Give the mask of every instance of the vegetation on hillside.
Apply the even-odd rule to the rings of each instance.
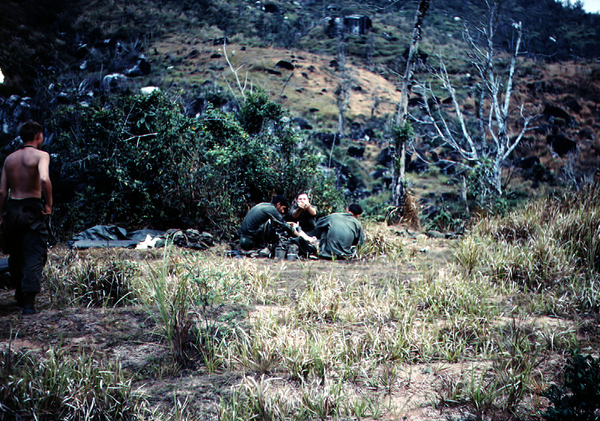
[[[384,175],[389,166],[377,166],[375,154],[384,147],[383,141],[391,138],[385,114],[377,115],[374,110],[384,102],[393,109],[392,83],[384,86],[387,96],[375,90],[368,92],[352,79],[350,66],[382,75],[395,83],[404,70],[414,4],[405,1],[333,2],[314,1],[257,3],[246,1],[168,1],[165,6],[143,1],[102,3],[86,0],[68,3],[45,0],[34,4],[26,1],[11,8],[11,2],[2,5],[4,26],[0,26],[0,35],[8,40],[0,54],[0,63],[8,82],[0,87],[0,94],[27,93],[35,97],[34,117],[50,123],[55,136],[51,150],[61,157],[60,167],[70,159],[86,161],[82,139],[94,139],[96,146],[110,148],[98,155],[102,161],[115,154],[110,149],[116,140],[141,139],[148,155],[157,154],[146,163],[132,158],[131,141],[119,148],[128,164],[110,164],[105,172],[111,176],[83,175],[71,168],[58,168],[55,173],[78,190],[77,210],[95,194],[102,205],[87,216],[73,212],[73,221],[62,221],[66,208],[59,211],[61,226],[67,231],[96,222],[114,222],[134,226],[169,224],[176,226],[195,225],[226,233],[249,205],[271,194],[278,177],[279,189],[294,194],[288,169],[278,176],[273,175],[287,164],[274,164],[272,169],[263,168],[250,190],[260,185],[262,193],[246,193],[246,186],[238,190],[244,198],[232,205],[231,214],[221,214],[198,198],[184,168],[192,162],[214,159],[202,155],[213,146],[196,138],[219,136],[220,127],[199,127],[187,117],[204,112],[185,110],[192,100],[209,101],[215,109],[236,98],[226,83],[222,46],[235,41],[241,65],[262,76],[256,83],[274,90],[269,96],[290,106],[304,106],[301,116],[314,118],[315,132],[332,127],[322,121],[339,117],[328,102],[342,73],[337,63],[295,59],[303,81],[314,78],[310,67],[320,67],[311,88],[286,86],[293,76],[282,75],[272,84],[273,65],[251,60],[256,45],[296,48],[335,56],[339,42],[326,19],[356,13],[369,15],[374,24],[366,35],[348,34],[344,39],[344,49],[348,59],[348,92],[362,97],[351,106],[364,108],[357,124],[367,123],[379,132],[369,139],[379,142],[367,159],[350,157],[347,153],[352,141],[344,138],[341,145],[313,142],[313,149],[306,148],[305,134],[291,134],[291,124],[279,132],[256,133],[258,129],[244,122],[244,110],[236,116],[218,116],[239,125],[233,137],[246,144],[244,135],[255,141],[252,156],[260,156],[271,148],[270,142],[282,133],[278,151],[289,161],[288,145],[303,144],[302,159],[312,171],[325,162],[328,172],[352,181],[351,199],[370,200],[369,214],[376,217],[384,211],[387,191],[381,197],[365,198],[387,188],[386,178],[370,179],[369,174],[375,170]],[[532,57],[562,45],[549,59],[588,57],[586,48],[599,25],[593,25],[597,16],[586,15],[576,6],[564,6],[552,0],[542,0],[519,5],[512,1],[502,2],[495,41],[500,50],[510,48],[512,25],[523,20],[524,46]],[[462,38],[464,26],[476,27],[488,9],[484,0],[458,4],[442,1],[433,5],[424,22],[423,40],[417,53],[419,78],[428,79],[430,69],[440,63],[434,56],[439,53],[453,82],[457,82],[459,99],[465,99],[466,116],[478,104],[470,97],[476,89],[473,65],[468,59]],[[496,191],[503,191],[501,166],[506,163],[502,154],[489,170],[487,163],[476,163],[466,180],[444,169],[462,202],[456,205],[461,211],[448,213],[439,202],[431,205],[430,224],[438,228],[465,226],[459,221],[484,208],[494,210],[486,201],[481,175],[492,174]],[[166,116],[155,118],[156,109],[140,109],[128,117],[132,103],[121,98],[108,99],[103,77],[113,72],[123,72],[126,61],[144,55],[154,72],[129,82],[125,95],[145,83],[159,86],[171,96],[180,96],[180,106],[164,109]],[[159,156],[177,159],[180,155],[177,150],[166,152],[152,143],[154,133],[167,144],[180,142],[196,154],[189,161],[175,161],[183,167],[157,179],[144,180],[141,167],[161,168]],[[418,154],[412,156],[413,161],[429,159],[453,160],[433,137],[427,124],[414,124]],[[558,91],[554,81],[540,81],[533,65],[517,66],[516,77],[528,82],[527,89],[515,88],[520,100],[545,101],[545,97],[537,97],[536,84]],[[592,68],[577,88],[589,104],[577,105],[588,112],[587,124],[593,124],[596,74]],[[575,133],[577,125],[554,120],[529,139],[523,151],[536,141],[546,149],[546,133],[560,130]],[[159,209],[160,183],[170,186],[168,198],[182,197],[177,208]],[[556,170],[556,159],[546,156],[540,165],[536,181],[555,179],[549,170]],[[556,13],[546,16],[544,11],[561,9],[561,24],[553,25],[552,30],[563,31],[560,36],[551,35],[536,20],[552,22]],[[588,32],[580,38],[566,33],[567,24],[573,20]],[[233,166],[246,162],[236,157],[240,150],[228,149]],[[127,194],[107,191],[108,182],[123,187]],[[311,98],[320,98],[321,110],[311,111]],[[168,130],[151,126],[157,121],[165,127],[170,120],[176,127]],[[316,157],[319,152],[329,155],[326,162]],[[211,121],[213,110],[199,120]],[[137,208],[124,204],[134,198]],[[564,176],[580,180],[575,172]],[[500,197],[501,209],[509,202]],[[435,86],[432,95],[443,95]],[[298,183],[309,187],[317,181]],[[137,123],[145,130],[129,128]],[[350,123],[342,117],[340,127]],[[545,170],[549,160],[555,167]],[[223,198],[225,208],[232,200]],[[4,133],[1,142],[11,140]],[[253,50],[242,55],[241,48]],[[483,40],[474,36],[475,45]]]
[[[328,36],[327,17],[361,14],[370,16],[374,22],[372,34],[367,37],[348,37],[348,54],[368,65],[380,63],[392,69],[401,63],[398,59],[408,45],[413,2],[374,0],[358,2],[323,1],[286,2],[275,0],[258,5],[254,1],[242,0],[195,1],[173,0],[160,4],[146,1],[114,2],[47,0],[6,0],[0,6],[0,66],[8,79],[1,91],[23,92],[31,90],[40,78],[51,77],[67,71],[86,50],[98,48],[107,43],[155,40],[165,35],[183,32],[196,33],[211,28],[217,29],[225,38],[240,34],[247,40],[287,48],[299,48],[320,53],[335,55],[336,41]],[[540,0],[524,2],[513,0],[503,2],[502,11],[508,21],[499,29],[501,48],[508,48],[511,42],[510,21],[522,21],[525,32],[524,49],[531,55],[552,60],[595,58],[600,50],[599,44],[600,16],[585,13],[577,4],[566,6],[555,0]],[[433,41],[431,45],[446,45],[453,36],[460,39],[461,23],[453,17],[477,24],[487,8],[483,0],[460,2],[441,0],[433,6],[426,21],[426,36]]]

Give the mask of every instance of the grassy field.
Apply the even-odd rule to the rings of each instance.
[[[403,228],[365,222],[367,241],[356,261],[295,261],[225,257],[224,244],[202,253],[169,247],[153,251],[109,250],[72,251],[60,246],[51,250],[39,303],[40,314],[24,318],[12,304],[12,291],[0,291],[0,407],[7,418],[40,419],[104,419],[227,420],[328,419],[438,420],[456,419],[540,419],[550,402],[543,394],[551,384],[562,385],[565,367],[572,351],[595,355],[600,344],[598,263],[600,255],[599,192],[597,185],[575,194],[536,201],[505,218],[481,219],[463,239],[435,239]]]

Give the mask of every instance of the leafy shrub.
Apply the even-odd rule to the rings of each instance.
[[[551,406],[543,415],[544,419],[550,421],[600,421],[600,360],[589,355],[585,357],[578,353],[573,353],[566,366],[562,386],[553,385],[543,394],[551,401]]]
[[[59,137],[51,146],[51,152],[60,157],[59,180],[75,180],[80,186],[75,200],[58,206],[58,218],[64,230],[71,231],[101,223],[115,222],[124,224],[128,227],[150,225],[159,227],[180,226],[186,223],[194,205],[190,194],[192,167],[195,155],[193,136],[196,131],[192,121],[184,116],[179,105],[160,93],[146,96],[125,96],[107,99],[87,108],[69,107],[61,109],[55,114],[54,127]]]
[[[274,192],[294,196],[301,190],[313,189],[315,200],[320,197],[332,199],[337,195],[332,182],[319,168],[320,158],[306,148],[299,147],[299,140],[282,108],[269,100],[264,93],[248,94],[238,116],[223,113],[210,107],[201,118],[189,118],[183,112],[181,105],[167,94],[157,92],[150,95],[127,95],[100,99],[89,107],[62,107],[55,112],[52,129],[58,134],[49,151],[56,157],[53,166],[53,181],[58,179],[55,222],[62,236],[96,224],[118,223],[128,229],[151,226],[158,229],[195,227],[210,230],[224,236],[231,235],[249,208],[257,202],[269,200]],[[60,185],[77,186],[76,193],[61,191]]]

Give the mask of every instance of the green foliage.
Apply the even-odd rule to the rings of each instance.
[[[359,203],[363,209],[363,217],[366,217],[382,223],[385,218],[386,213],[387,215],[391,193],[388,191],[382,191],[381,193],[376,195],[372,195],[366,198],[359,201]]]
[[[600,360],[590,355],[586,356],[574,352],[568,361],[564,374],[564,380],[562,386],[552,385],[543,395],[550,400],[551,406],[543,415],[544,419],[550,421],[600,421]]]
[[[476,164],[468,173],[467,182],[467,187],[468,197],[470,201],[469,207],[479,213],[495,215],[502,215],[506,214],[507,208],[506,198],[497,194],[494,183],[496,179],[493,167],[493,160],[490,158],[481,158]]]
[[[408,120],[403,123],[393,126],[391,130],[392,134],[392,138],[397,152],[401,150],[402,145],[408,144],[414,137],[414,130],[410,122]],[[394,163],[396,169],[396,173],[398,173],[401,164],[400,160],[405,158],[397,154]]]
[[[129,95],[100,100],[88,107],[63,107],[55,112],[52,125],[58,135],[50,150],[60,158],[60,168],[54,168],[53,180],[67,180],[80,185],[74,200],[63,203],[57,200],[55,223],[63,235],[94,225],[112,223],[124,225],[127,229],[148,226],[162,229],[194,226],[228,236],[237,228],[240,219],[254,203],[270,199],[273,192],[294,196],[298,191],[312,189],[325,199],[335,193],[331,180],[323,175],[318,166],[320,159],[307,149],[298,147],[299,141],[281,107],[269,100],[264,93],[249,94],[237,118],[209,107],[202,118],[188,118],[176,100],[162,93],[147,95]]]
[[[52,144],[51,151],[59,156],[62,164],[57,178],[80,181],[85,187],[78,192],[77,200],[59,207],[57,213],[64,230],[69,231],[101,223],[115,222],[125,224],[129,227],[150,225],[163,228],[169,226],[181,226],[189,222],[195,205],[190,194],[192,187],[192,166],[197,158],[194,135],[196,131],[192,121],[184,116],[178,104],[159,92],[148,96],[125,96],[107,99],[87,108],[62,108],[56,113],[53,124],[59,139]]]
[[[453,231],[458,232],[463,232],[466,218],[466,216],[463,209],[457,209],[457,206],[453,206],[453,204],[444,204],[440,207],[439,211],[426,221],[426,228],[443,232]]]
[[[259,91],[259,92],[248,95],[245,99],[244,103],[239,112],[239,121],[248,134],[255,135],[259,133],[263,128],[264,121],[276,121],[283,116],[283,108],[278,104],[269,100],[268,95],[263,91]]]

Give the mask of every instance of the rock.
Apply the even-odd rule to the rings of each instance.
[[[429,55],[420,49],[417,50],[415,59],[424,63],[426,63]],[[408,58],[409,52],[409,47],[406,47],[402,56],[406,59]]]
[[[409,100],[408,102],[408,106],[411,107],[422,106],[424,105],[424,101],[421,95],[417,96],[416,97],[414,93]]]
[[[197,230],[193,229],[187,229],[185,232],[177,229],[169,229],[165,234],[165,238],[170,239],[176,246],[200,250],[204,250],[214,245],[214,240],[212,234],[205,232],[201,233]]]
[[[312,130],[313,126],[308,123],[309,122],[304,119],[299,117],[292,118],[292,122],[301,130]]]
[[[577,145],[575,141],[572,140],[561,134],[552,134],[547,136],[547,142],[556,153],[561,157],[566,155],[570,152],[576,150]]]
[[[225,44],[229,44],[230,43],[227,37],[219,37],[221,38],[216,38],[212,40],[212,45],[218,46],[217,45],[221,46]]]
[[[198,117],[204,113],[208,104],[207,100],[203,98],[196,98],[187,103],[185,109],[186,115],[193,117]]]
[[[102,80],[101,85],[102,90],[109,92],[116,92],[124,89],[127,82],[127,77],[122,74],[118,73],[112,73],[114,74],[109,74],[105,76]]]
[[[265,69],[266,72],[270,74],[275,75],[281,76],[282,74],[282,72],[272,69],[266,68],[268,69]]]
[[[132,67],[124,71],[123,74],[129,77],[134,77],[145,76],[151,73],[151,65],[144,57],[140,57],[137,63]]]
[[[239,106],[237,102],[235,101],[227,101],[222,105],[220,106],[220,110],[225,113],[235,113],[239,112]]]
[[[23,147],[23,142],[20,136],[18,136],[15,138],[8,144],[3,148],[3,152],[6,156],[14,152]]]
[[[575,113],[579,113],[582,109],[582,107],[574,97],[570,96],[567,96],[563,101],[564,104]]]
[[[340,143],[340,139],[338,135],[339,134],[334,134],[321,132],[319,133],[315,133],[310,137],[313,137],[322,142],[323,145],[329,148],[334,144],[337,145],[341,144]]]
[[[265,4],[263,8],[264,11],[268,13],[276,14],[280,14],[283,12],[282,11],[278,5],[274,4]]]
[[[197,58],[200,54],[200,52],[196,49],[195,48],[191,50],[186,56],[187,59],[193,59]]]
[[[160,88],[159,88],[155,86],[148,86],[140,88],[140,93],[142,93],[144,95],[149,95],[155,92],[160,92]]]
[[[377,162],[379,165],[387,167],[392,161],[393,160],[392,151],[389,147],[385,147],[387,148],[382,149],[379,156],[377,160]]]
[[[406,170],[410,172],[417,173],[421,173],[427,171],[429,168],[429,164],[418,155],[413,161],[411,156],[407,154],[406,159]]]
[[[440,232],[434,230],[430,230],[425,233],[428,237],[432,238],[441,239],[445,239],[446,237],[446,235]]]
[[[578,133],[578,137],[582,139],[588,139],[593,140],[594,138],[594,131],[589,128],[582,128]]]
[[[369,174],[370,177],[375,180],[379,179],[385,176],[390,174],[389,170],[386,168],[378,168],[380,169],[376,169]]]
[[[70,97],[68,93],[64,92],[60,92],[57,96],[56,99],[59,104],[66,104],[70,103]]]
[[[566,111],[559,107],[552,105],[546,105],[543,111],[544,116],[549,119],[552,117],[554,118],[559,118],[565,121],[567,125],[570,125],[572,118]]]
[[[349,33],[355,35],[365,35],[372,27],[372,21],[368,16],[360,15],[348,15],[343,17],[327,18],[328,25],[326,31],[329,37],[338,36],[343,33]]]
[[[557,94],[558,92],[557,88],[552,82],[542,81],[532,82],[527,84],[526,86],[531,92],[531,93],[535,95],[547,93],[552,94]]]
[[[366,149],[365,146],[349,146],[347,150],[347,155],[348,155],[355,158],[363,158]]]
[[[532,169],[535,164],[540,164],[540,159],[536,156],[531,156],[529,157],[516,159],[514,163],[515,166],[526,170]]]
[[[282,68],[288,70],[293,71],[295,67],[292,63],[282,60],[281,60],[277,62],[275,66],[277,68]]]
[[[0,121],[2,133],[13,136],[17,134],[20,124],[25,121],[32,119],[32,99],[28,97],[23,97],[16,95],[11,95],[0,107]]]
[[[456,163],[444,160],[437,160],[439,161],[435,163],[436,168],[437,166],[443,174],[451,175],[456,173]]]

